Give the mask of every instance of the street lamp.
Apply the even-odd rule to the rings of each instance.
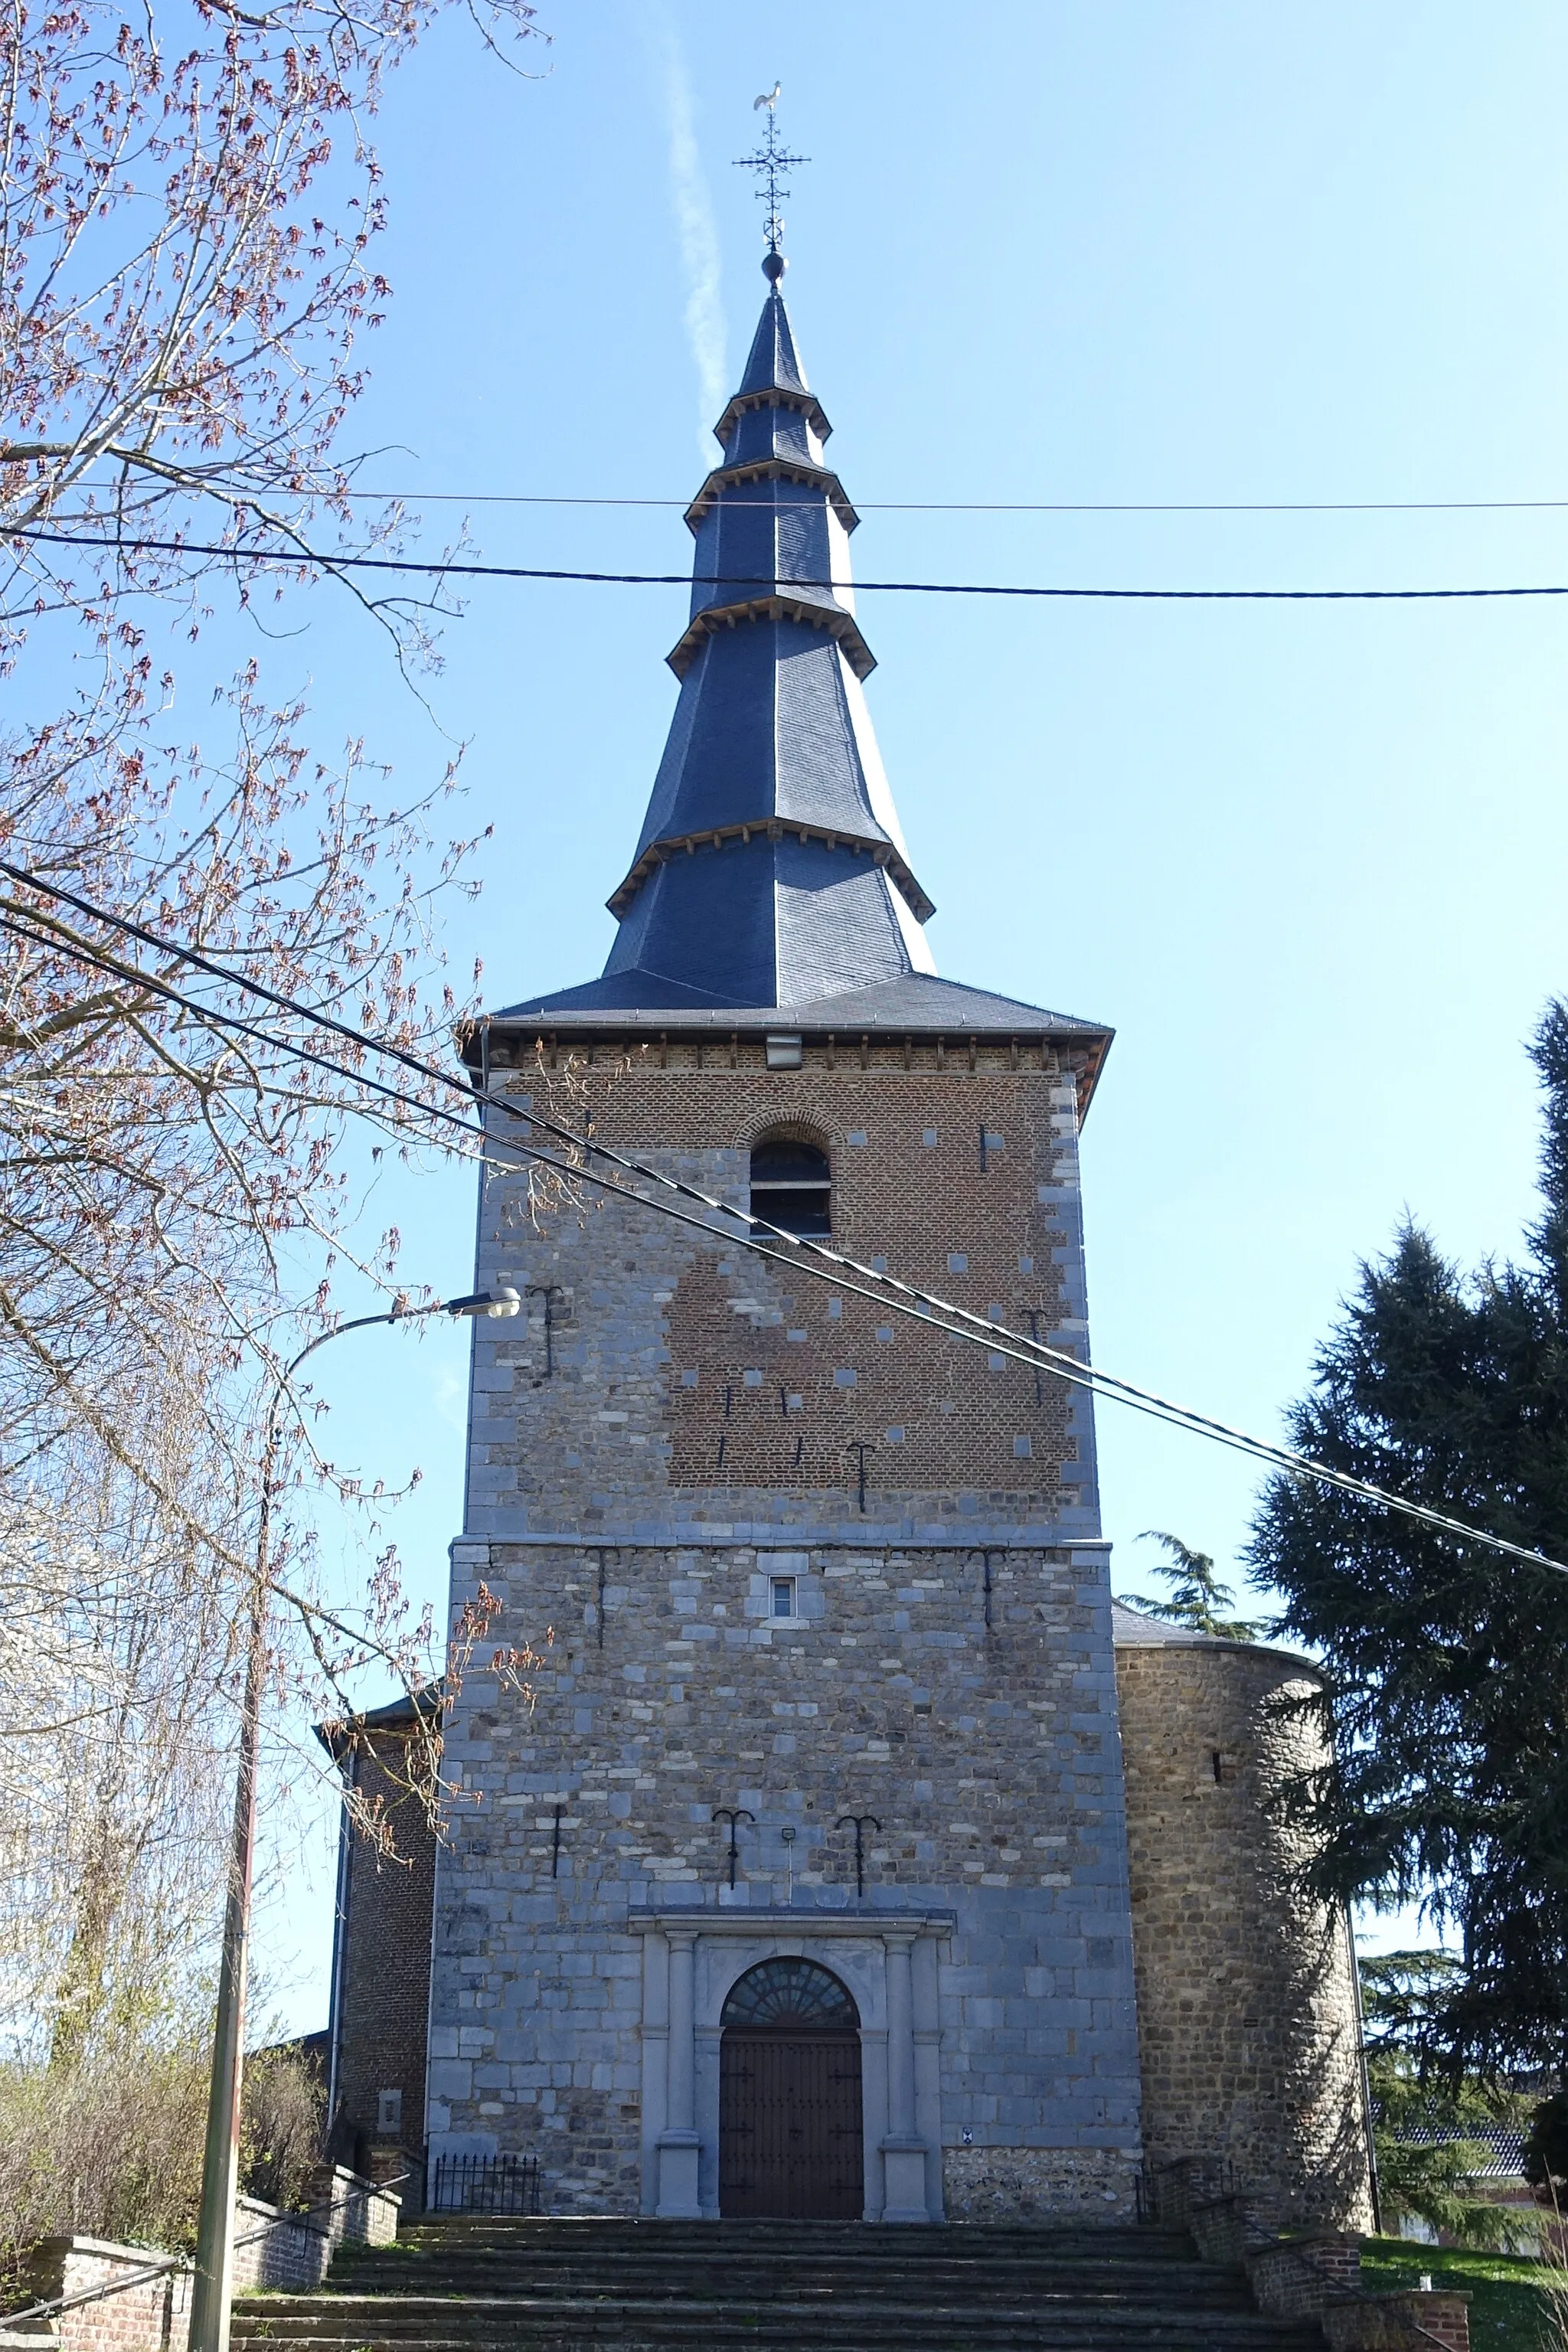
[[[303,1361],[327,1341],[372,1326],[395,1324],[437,1313],[472,1320],[515,1317],[522,1301],[509,1285],[421,1307],[400,1306],[384,1313],[354,1318],[312,1339],[280,1372],[269,1405],[262,1462],[260,1501],[229,1875],[219,1979],[188,2352],[228,2352],[234,2242],[234,2215],[238,2170],[246,1983],[255,1842],[259,1722],[265,1678],[271,1508],[278,1462],[280,1406],[290,1381]]]

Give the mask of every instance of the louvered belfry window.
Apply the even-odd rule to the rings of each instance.
[[[828,1237],[831,1233],[831,1171],[826,1153],[814,1143],[795,1138],[764,1138],[754,1146],[751,1157],[751,1208],[753,1215],[790,1233],[807,1237]]]

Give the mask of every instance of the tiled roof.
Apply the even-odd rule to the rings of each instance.
[[[1525,2133],[1522,2126],[1498,2121],[1457,2124],[1435,2114],[1430,2120],[1410,2119],[1394,2136],[1400,2145],[1428,2147],[1463,2142],[1486,2150],[1486,2159],[1465,2176],[1471,2180],[1522,2178]],[[1381,2103],[1373,2102],[1373,2117],[1378,2119]]]

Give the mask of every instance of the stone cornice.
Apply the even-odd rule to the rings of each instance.
[[[889,1933],[924,1938],[951,1936],[956,1927],[956,1912],[923,1907],[917,1910],[813,1910],[749,1907],[738,1905],[717,1909],[682,1906],[628,1914],[627,1929],[632,1934],[693,1932],[701,1937],[788,1938],[808,1940],[828,1937],[874,1938]]]

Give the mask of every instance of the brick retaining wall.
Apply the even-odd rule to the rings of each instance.
[[[57,2237],[38,2242],[27,2258],[27,2283],[39,2301],[68,2305],[26,2331],[4,2330],[7,2346],[26,2342],[65,2352],[186,2352],[193,2273],[180,2260],[152,2279],[142,2275],[163,2258],[155,2251],[80,2237]],[[340,2242],[389,2243],[395,2236],[400,2200],[398,2194],[338,2167],[322,2168],[312,2184],[310,2208],[304,2212],[285,2214],[258,2200],[241,2198],[237,2204],[234,2281],[237,2294],[260,2288],[307,2289],[320,2284]]]

